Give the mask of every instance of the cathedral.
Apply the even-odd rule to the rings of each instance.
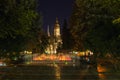
[[[47,30],[48,40],[49,38],[48,42],[49,42],[45,51],[47,54],[56,54],[58,49],[62,46],[62,42],[60,30],[60,27],[59,22],[57,17],[56,19],[53,30],[53,34],[50,33],[49,25]]]

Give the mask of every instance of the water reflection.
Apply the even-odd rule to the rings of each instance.
[[[98,74],[99,78],[99,80],[120,80],[120,72],[119,71],[117,72],[114,70],[113,65],[102,65],[98,64],[97,67]]]
[[[54,66],[55,66],[55,72],[56,80],[61,80],[60,67],[60,65],[59,67],[56,63]]]
[[[99,64],[97,66],[97,70],[99,73],[102,72],[106,72],[107,71],[106,67],[102,66]]]
[[[118,73],[109,72],[109,70],[104,66],[99,65],[98,64],[97,69],[91,65],[82,64],[78,65],[75,64],[71,65],[67,64],[69,63],[61,64],[62,65],[55,63],[47,65],[33,65],[25,66],[9,67],[0,67],[0,80],[119,80],[120,78],[120,74]]]
[[[99,64],[97,66],[98,75],[100,79],[106,79],[106,76],[105,76],[104,72],[108,72],[107,71],[106,67],[102,66]]]
[[[4,72],[2,74],[2,76],[0,76],[0,80],[91,80],[89,79],[93,80],[97,80],[97,75],[93,73],[90,73],[92,72],[90,71],[95,72],[89,68],[91,67],[87,65],[82,65],[80,66],[73,64],[73,66],[71,65],[63,64],[65,65],[61,64],[63,65],[52,63],[54,64],[48,65],[40,65],[30,66],[26,66],[10,67],[4,67],[0,68],[0,71]]]
[[[99,73],[98,75],[100,80],[103,79],[101,80],[106,79],[106,77],[103,73]]]

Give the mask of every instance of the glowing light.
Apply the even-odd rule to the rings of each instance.
[[[61,78],[60,67],[57,65],[55,65],[55,75],[57,80],[60,80]]]
[[[30,64],[30,62],[26,62],[26,64]]]
[[[100,79],[106,79],[106,76],[104,74],[100,73],[98,75]]]
[[[106,76],[101,72],[106,72],[107,70],[107,69],[99,64],[97,67],[98,75],[100,79],[106,79]]]
[[[65,62],[66,66],[68,63],[69,62]]]
[[[72,60],[70,56],[71,55],[57,55],[53,54],[49,55],[43,54],[42,55],[36,56],[32,59],[35,60],[53,60],[57,61],[55,60],[62,61],[71,61]]]
[[[106,68],[100,65],[97,66],[97,71],[100,72],[106,72],[108,70]]]
[[[0,61],[0,66],[6,66],[6,63]]]

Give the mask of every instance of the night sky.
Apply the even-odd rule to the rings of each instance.
[[[48,25],[52,28],[53,28],[56,18],[57,16],[58,18],[58,19],[60,23],[61,27],[64,20],[65,19],[67,19],[68,20],[70,16],[71,15],[73,2],[75,0],[39,0],[39,12],[41,12],[43,17],[43,25],[44,29],[46,29]]]

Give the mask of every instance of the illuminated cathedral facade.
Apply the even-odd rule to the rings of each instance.
[[[44,51],[48,54],[56,54],[57,53],[59,48],[62,46],[62,42],[60,30],[60,27],[59,22],[57,17],[56,19],[53,30],[53,34],[50,33],[49,25],[47,30],[48,40],[49,38],[48,43],[46,50]]]

